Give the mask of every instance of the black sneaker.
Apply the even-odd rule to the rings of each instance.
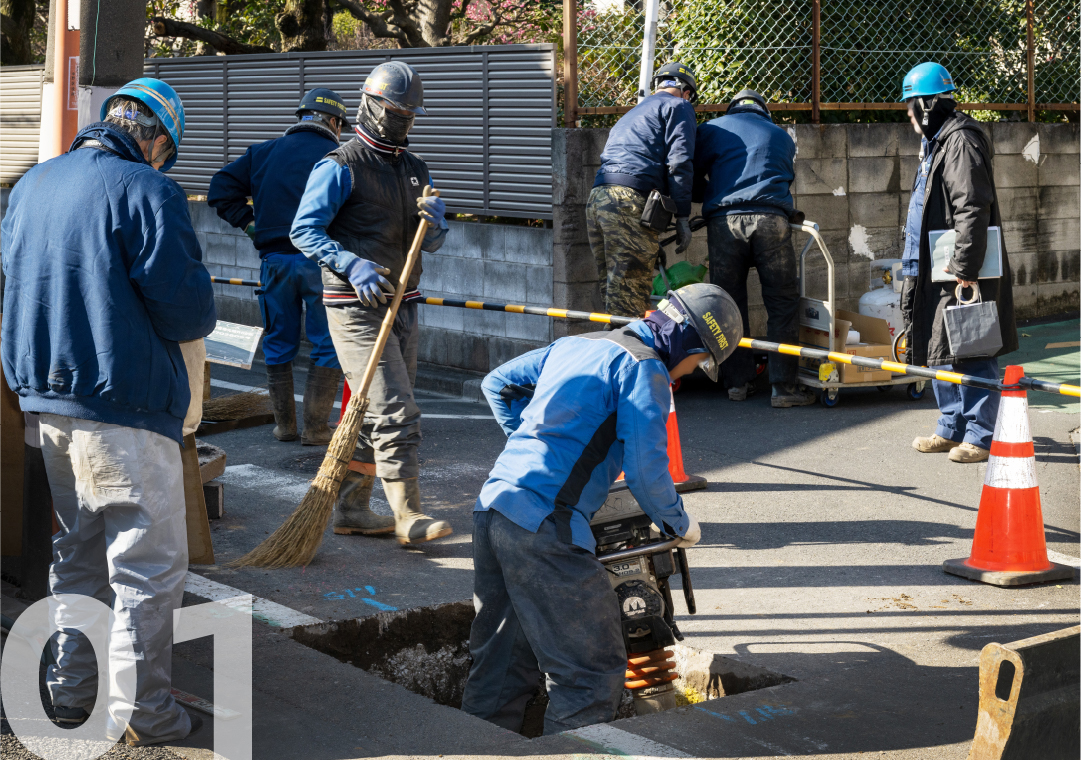
[[[75,707],[53,706],[54,722],[59,724],[74,725],[80,725],[86,721],[89,717],[89,713],[82,708]]]
[[[772,386],[771,406],[775,408],[785,408],[810,405],[815,403],[816,398],[813,392],[805,386],[794,384],[785,384],[777,383]]]

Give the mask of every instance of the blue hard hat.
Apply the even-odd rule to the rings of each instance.
[[[142,77],[127,83],[103,103],[100,114],[101,121],[106,119],[112,99],[123,97],[137,100],[147,105],[160,121],[172,140],[174,147],[174,152],[166,161],[162,167],[162,171],[168,171],[176,162],[185,127],[185,111],[180,97],[172,87],[160,79],[148,77]]]
[[[931,96],[954,91],[955,87],[952,78],[946,69],[942,65],[932,62],[924,62],[911,69],[904,77],[902,88],[902,100],[906,101],[915,97]]]

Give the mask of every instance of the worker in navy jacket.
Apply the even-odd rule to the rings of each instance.
[[[275,417],[274,436],[281,441],[293,441],[297,436],[292,364],[298,352],[303,308],[305,335],[312,344],[303,403],[302,445],[327,445],[333,433],[327,422],[343,375],[329,332],[319,266],[305,257],[290,241],[289,233],[313,165],[338,146],[342,126],[348,126],[347,112],[340,96],[332,90],[317,87],[306,94],[295,111],[299,121],[278,138],[250,146],[242,156],[216,173],[210,184],[208,202],[226,222],[249,233],[261,257],[259,301],[265,330],[263,344],[269,391]]]
[[[703,215],[708,222],[710,282],[729,290],[741,308],[744,332],[749,331],[747,279],[751,266],[757,270],[767,315],[767,334],[770,341],[791,344],[798,343],[798,312],[799,302],[797,265],[789,223],[800,218],[794,207],[790,187],[794,177],[795,143],[786,131],[773,123],[764,97],[752,90],[743,90],[732,100],[725,115],[698,126],[694,163],[694,199],[703,203]],[[780,408],[807,405],[816,400],[810,390],[798,384],[798,357],[770,354],[769,377],[772,387],[771,406]],[[753,393],[756,369],[750,349],[739,349],[723,369],[722,379],[731,400],[742,401]]]
[[[488,374],[481,386],[497,420],[509,437],[475,503],[473,541],[476,615],[469,640],[473,663],[464,692],[462,710],[513,731],[521,729],[526,703],[535,692],[540,673],[547,675],[549,703],[545,717],[545,735],[613,719],[621,699],[627,659],[618,604],[606,572],[595,555],[596,543],[588,524],[622,469],[632,495],[659,529],[690,547],[701,538],[698,523],[686,510],[669,474],[666,425],[671,402],[670,383],[701,366],[712,378],[742,337],[738,307],[722,289],[710,284],[692,284],[674,292],[650,316],[621,329],[569,337],[523,355]]]
[[[693,71],[686,64],[671,62],[658,69],[653,79],[654,93],[642,100],[612,128],[601,156],[602,163],[587,202],[587,234],[596,262],[606,312],[620,316],[641,317],[648,308],[654,269],[659,249],[659,231],[640,224],[647,198],[654,189],[669,197],[676,217],[677,253],[682,253],[691,242],[690,216],[696,119],[692,104],[696,98],[697,86]]]
[[[80,130],[66,153],[32,167],[13,188],[1,227],[5,281],[1,346],[4,375],[24,411],[38,414],[41,449],[58,529],[52,537],[51,596],[91,597],[113,609],[107,671],[99,672],[97,659],[105,656],[68,625],[72,601],[52,605],[57,630],[46,680],[56,722],[71,725],[86,722],[91,707],[115,715],[127,705],[132,711],[126,724],[111,719],[107,737],[136,746],[183,739],[198,725],[171,696],[172,613],[181,606],[188,563],[181,442],[192,393],[180,342],[199,341],[214,330],[216,316],[212,286],[191,221],[184,189],[164,174],[176,161],[184,129],[184,107],[174,90],[162,80],[142,77],[122,87],[102,105],[101,120]],[[109,681],[109,706],[97,702],[99,678]],[[134,670],[134,694],[125,689]]]

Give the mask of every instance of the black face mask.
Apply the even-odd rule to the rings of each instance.
[[[956,102],[949,97],[936,96],[928,102],[926,98],[915,98],[913,102],[913,113],[919,122],[922,133],[929,140],[933,139],[938,133],[944,124],[955,112]],[[925,103],[931,106],[929,111],[924,110]]]
[[[358,114],[365,127],[376,135],[394,143],[403,144],[414,122],[415,115],[403,116],[386,109],[378,100],[365,95]]]

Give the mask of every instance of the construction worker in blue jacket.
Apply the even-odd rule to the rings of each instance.
[[[218,171],[210,182],[208,202],[226,222],[247,232],[261,255],[259,302],[265,330],[263,345],[269,392],[276,423],[273,433],[278,441],[292,441],[298,437],[294,398],[293,361],[298,353],[303,309],[305,334],[312,345],[304,395],[302,445],[327,445],[333,434],[328,422],[342,374],[328,328],[319,266],[300,253],[288,236],[312,167],[339,144],[341,129],[348,126],[347,112],[341,97],[331,89],[317,88],[306,93],[296,111],[297,123],[287,129],[284,136],[250,146],[241,157]]]
[[[803,217],[794,207],[790,188],[794,177],[795,143],[786,131],[773,123],[765,98],[753,90],[743,90],[733,98],[725,115],[698,126],[694,163],[694,199],[703,203],[702,212],[708,223],[710,281],[730,291],[742,310],[744,331],[749,330],[747,280],[751,266],[757,270],[767,317],[767,334],[770,341],[789,344],[798,343],[798,270],[790,223]],[[778,409],[815,403],[813,392],[798,383],[798,357],[771,354],[769,358],[769,379],[772,386],[771,405]],[[756,369],[750,349],[739,349],[723,369],[722,378],[730,399],[742,402],[753,393]]]
[[[506,363],[487,376],[481,386],[508,440],[475,504],[473,542],[476,615],[469,640],[473,662],[463,697],[462,710],[515,732],[521,728],[526,704],[535,693],[541,673],[547,677],[545,735],[614,719],[622,695],[627,658],[616,596],[595,551],[596,543],[588,524],[622,469],[631,492],[659,530],[690,547],[700,539],[700,525],[686,510],[669,473],[666,425],[671,404],[670,383],[701,367],[712,380],[742,337],[739,307],[719,286],[694,283],[671,293],[650,316],[621,329],[567,337]]]
[[[184,739],[202,722],[181,707],[171,693],[173,613],[181,607],[189,562],[181,446],[192,396],[182,343],[201,341],[214,330],[216,315],[212,286],[192,224],[184,190],[165,174],[177,160],[185,125],[184,105],[171,86],[149,76],[127,83],[102,103],[100,121],[80,130],[66,153],[32,167],[13,188],[2,225],[4,289],[2,336],[3,371],[24,412],[38,414],[42,451],[56,525],[49,582],[50,596],[72,595],[96,599],[113,610],[106,671],[98,669],[106,656],[68,624],[69,602],[51,598],[56,628],[46,680],[56,722],[71,725],[87,722],[91,709],[108,712],[107,737],[137,746]],[[135,693],[125,693],[124,684],[134,671]],[[108,706],[98,701],[99,686],[110,694]],[[125,706],[132,710],[125,725]]]
[[[422,79],[412,67],[397,60],[378,65],[364,82],[352,140],[327,155],[312,170],[291,229],[291,240],[321,271],[331,337],[349,384],[355,390],[361,381],[397,283],[422,217],[430,224],[421,249],[430,253],[442,246],[448,230],[444,201],[437,196],[423,197],[424,186],[433,184],[426,163],[408,150],[408,136],[416,115],[424,115]],[[420,509],[418,448],[421,440],[420,411],[413,394],[419,343],[417,302],[422,265],[419,259],[411,272],[401,305],[368,392],[369,405],[357,446],[334,509],[333,527],[335,534],[373,535],[394,532],[400,544],[416,544],[451,534],[449,523],[426,516]],[[369,509],[375,475],[380,477],[394,518],[378,514]]]
[[[676,253],[682,253],[691,243],[690,215],[696,118],[692,103],[697,99],[697,83],[693,70],[679,62],[670,62],[657,70],[653,78],[654,93],[643,99],[611,129],[586,207],[588,240],[596,261],[605,311],[618,316],[641,317],[648,308],[654,269],[659,249],[659,231],[641,224],[647,199],[655,189],[665,197],[674,214],[677,239]]]

